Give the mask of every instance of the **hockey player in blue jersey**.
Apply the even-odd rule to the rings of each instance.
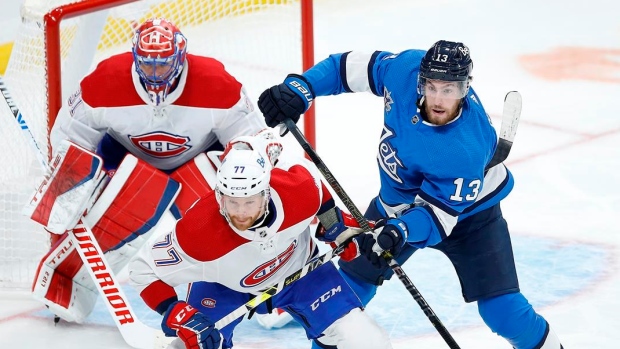
[[[373,244],[392,253],[401,265],[418,249],[429,247],[441,251],[450,259],[458,275],[465,302],[477,302],[480,315],[488,327],[518,349],[561,349],[562,345],[544,318],[536,313],[525,297],[520,293],[509,232],[500,208],[500,202],[513,189],[513,177],[503,163],[486,170],[497,146],[497,135],[477,95],[470,86],[473,65],[468,47],[461,42],[437,41],[429,50],[407,50],[397,54],[381,51],[372,53],[350,52],[331,55],[301,75],[291,74],[283,82],[264,91],[259,98],[258,104],[269,126],[274,127],[289,118],[296,122],[309,107],[316,96],[334,95],[347,92],[368,92],[384,98],[384,124],[379,143],[378,160],[381,187],[378,195],[370,204],[365,214],[368,219],[378,221],[373,235],[369,233],[357,236],[346,249],[355,250],[357,258],[340,258],[340,271],[366,305],[383,281],[393,275],[385,260],[373,252]],[[329,226],[318,226],[317,238],[329,242],[346,229],[347,214],[340,212]],[[322,217],[321,222],[330,221]]]

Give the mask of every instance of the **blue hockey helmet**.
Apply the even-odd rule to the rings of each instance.
[[[465,96],[469,88],[469,83],[471,79],[471,72],[473,68],[473,63],[470,56],[469,48],[460,42],[455,42],[440,40],[434,44],[426,53],[421,61],[418,79],[418,93],[422,95],[424,91],[424,86],[427,80],[437,80],[455,82],[460,82],[461,92],[461,97]]]

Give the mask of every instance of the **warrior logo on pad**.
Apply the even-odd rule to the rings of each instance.
[[[192,147],[186,143],[190,141],[189,137],[176,136],[163,132],[154,132],[149,134],[134,136],[129,136],[132,143],[142,151],[152,156],[163,158],[176,156],[185,152]]]

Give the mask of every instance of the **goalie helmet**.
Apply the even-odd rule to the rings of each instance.
[[[469,89],[471,78],[471,72],[473,68],[473,63],[470,56],[470,52],[467,46],[460,42],[455,42],[440,40],[434,44],[426,53],[421,61],[418,77],[418,94],[424,95],[425,91],[424,88],[427,80],[436,80],[452,82],[457,82],[460,90],[460,98],[466,96]]]
[[[269,213],[268,208],[270,197],[270,182],[272,166],[270,161],[263,156],[261,152],[252,148],[245,142],[236,142],[231,145],[224,158],[217,172],[215,192],[221,213],[232,225],[230,207],[226,206],[230,198],[248,198],[255,197],[260,200],[257,206],[260,212],[255,212],[256,219],[262,216],[261,220],[251,222],[253,227],[261,224]]]
[[[185,62],[187,50],[187,40],[176,26],[166,19],[160,18],[154,18],[144,22],[135,31],[132,50],[136,71],[145,86],[153,104],[157,106],[163,102],[181,73]]]

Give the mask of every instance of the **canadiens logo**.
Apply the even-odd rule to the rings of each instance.
[[[395,181],[402,184],[403,183],[402,179],[398,176],[398,169],[400,168],[404,169],[405,168],[400,160],[397,155],[397,152],[392,146],[389,142],[389,139],[394,137],[394,133],[385,125],[380,139],[379,150],[377,159],[383,171],[391,178]]]
[[[216,302],[217,301],[211,298],[205,298],[201,300],[201,305],[207,308],[215,308]]]
[[[268,279],[274,274],[290,260],[297,246],[297,240],[294,240],[286,250],[273,259],[264,263],[256,268],[250,273],[242,279],[240,283],[242,287],[253,287],[262,283]]]
[[[162,158],[177,156],[185,152],[192,147],[186,143],[190,141],[189,137],[177,136],[162,132],[154,132],[149,134],[134,136],[129,136],[130,141],[138,148],[144,152],[152,156]]]

